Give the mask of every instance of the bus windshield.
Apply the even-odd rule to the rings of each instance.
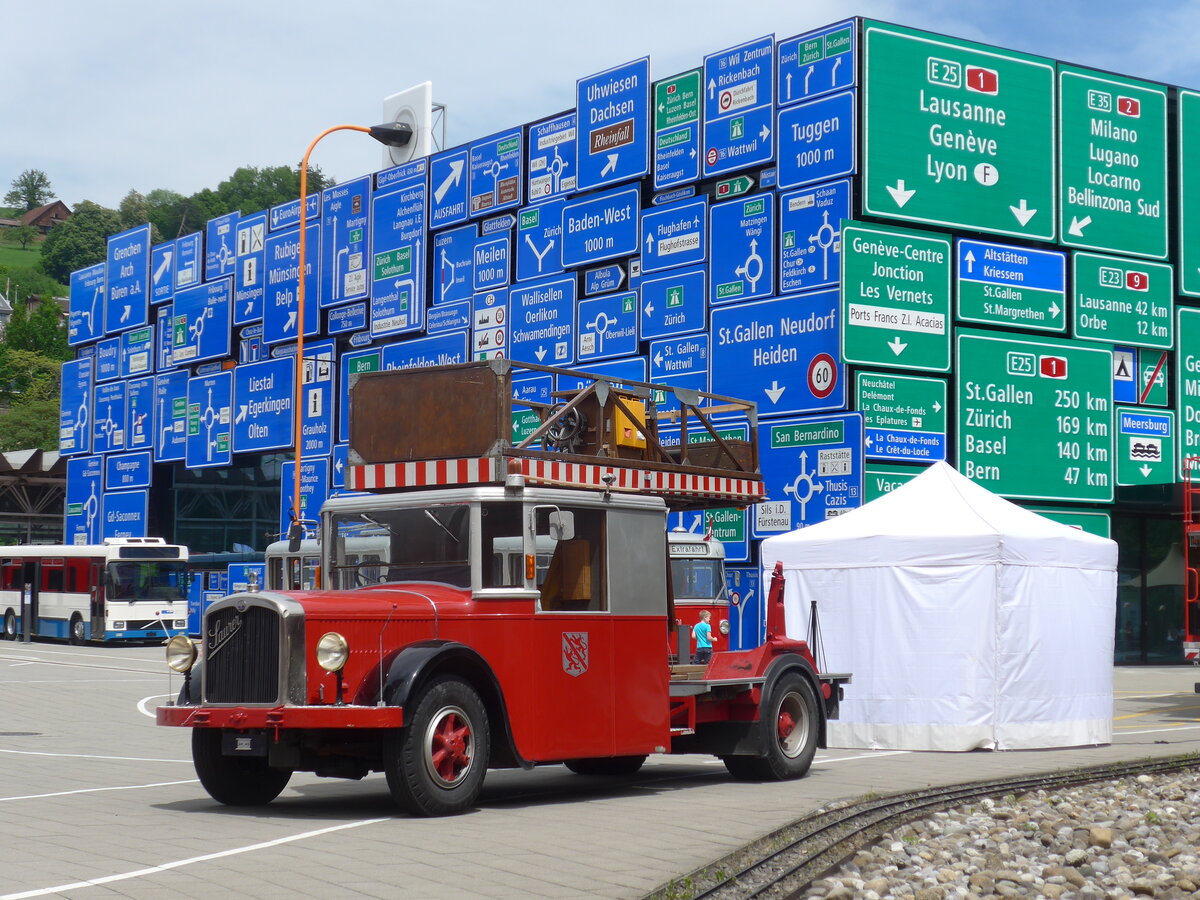
[[[710,600],[723,599],[725,589],[722,560],[717,558],[674,558],[670,560],[672,583],[676,599],[705,599]]]
[[[105,580],[105,595],[108,600],[123,601],[151,600],[165,603],[186,602],[186,580],[188,568],[187,563],[176,561],[122,561],[108,563]]]

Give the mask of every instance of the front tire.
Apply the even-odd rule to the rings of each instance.
[[[225,805],[241,807],[263,806],[275,799],[287,785],[293,773],[291,769],[270,767],[265,757],[229,757],[222,754],[222,731],[217,729],[194,728],[192,735],[192,750],[195,769],[203,787],[213,799]]]
[[[811,682],[798,672],[789,672],[777,680],[763,709],[759,725],[763,730],[761,737],[765,750],[762,756],[730,756],[721,758],[732,776],[745,780],[786,780],[802,777],[809,769],[815,754],[820,721],[819,707]]]
[[[572,772],[582,775],[615,776],[631,775],[640,770],[647,757],[643,755],[585,758],[564,761],[564,765]]]
[[[69,625],[69,643],[73,645],[82,645],[85,641],[85,628],[82,618],[76,613],[71,618]]]
[[[385,771],[390,791],[397,805],[414,815],[441,816],[459,813],[473,806],[482,786],[490,756],[490,737],[487,711],[477,692],[470,684],[456,677],[446,677],[433,682],[410,706],[414,711],[409,723],[389,736],[385,743]]]

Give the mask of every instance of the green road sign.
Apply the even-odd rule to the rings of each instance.
[[[654,83],[654,124],[656,133],[699,121],[700,111],[702,71],[695,69],[674,77],[662,80]]]
[[[1055,63],[1050,60],[867,20],[865,30],[863,212],[910,221],[1047,240],[1056,236],[1055,133]]]
[[[864,415],[865,453],[868,458],[929,462],[946,458],[947,415],[946,411],[947,385],[946,380],[863,371],[857,371],[855,383],[855,408]]]
[[[529,410],[513,410],[511,414],[512,424],[511,442],[515,445],[529,437],[541,424],[541,419],[535,411]]]
[[[1178,168],[1179,274],[1179,293],[1200,297],[1200,93],[1178,90]]]
[[[1180,433],[1179,445],[1181,458],[1200,455],[1200,309],[1180,307],[1177,314],[1178,334],[1180,348],[1176,368],[1176,400]]]
[[[715,185],[715,196],[717,200],[729,199],[749,192],[755,185],[754,179],[749,176],[744,175],[718,181]]]
[[[1075,341],[1015,336],[1008,338],[992,333],[962,330],[957,333],[957,455],[960,472],[996,493],[1015,498],[1074,501],[1112,501],[1114,485],[1113,446],[1112,352]]]
[[[866,464],[865,468],[864,501],[869,502],[891,491],[925,471],[924,467],[917,468],[882,464]]]
[[[1092,512],[1081,512],[1059,508],[1041,507],[1028,507],[1029,510],[1057,522],[1100,537],[1111,538],[1111,518],[1108,513]]]
[[[1075,336],[1082,339],[1162,349],[1173,347],[1173,316],[1174,312],[1173,267],[1169,264],[1104,256],[1082,252],[1073,254],[1072,263],[1074,294],[1073,315]]]
[[[1060,137],[1060,241],[1065,245],[1163,258],[1167,257],[1168,211],[1166,134],[1167,124],[1165,87],[1060,65],[1059,71]]]
[[[950,277],[951,243],[949,239],[898,228],[842,221],[842,292],[843,304],[841,327],[842,355],[845,362],[930,371],[948,371],[950,367]]]
[[[1117,458],[1117,485],[1122,486],[1135,486],[1157,484],[1173,484],[1176,480],[1175,415],[1173,411],[1148,410],[1143,407],[1117,406],[1115,451]]]
[[[745,542],[747,537],[746,526],[747,514],[745,510],[733,508],[722,508],[704,511],[706,525],[711,527],[713,536],[723,542]]]
[[[383,280],[412,274],[412,246],[405,246],[374,255],[374,280]]]

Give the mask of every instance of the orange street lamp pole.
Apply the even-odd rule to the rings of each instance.
[[[297,550],[304,534],[300,511],[301,495],[303,396],[304,361],[307,228],[307,173],[310,156],[319,142],[330,133],[346,130],[366,133],[387,146],[405,146],[412,138],[412,128],[402,124],[385,124],[375,126],[341,125],[330,127],[316,136],[306,150],[300,165],[300,182],[299,193],[300,211],[297,300],[297,338],[294,404],[294,446],[295,464],[293,491],[292,522],[288,530],[288,538],[293,550]]]

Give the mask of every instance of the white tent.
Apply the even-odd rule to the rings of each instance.
[[[816,607],[826,670],[853,673],[838,720],[829,723],[829,746],[920,750],[1025,749],[1110,743],[1117,550],[1115,542],[1062,525],[1000,498],[939,462],[911,481],[860,508],[820,524],[763,540],[761,559],[767,578],[778,559],[784,563],[787,634],[807,638],[812,602]]]

